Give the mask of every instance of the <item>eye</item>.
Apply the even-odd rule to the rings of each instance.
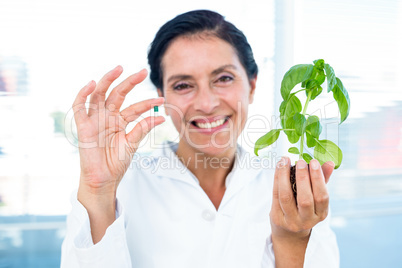
[[[179,90],[178,91],[186,89],[190,87],[190,85],[186,83],[180,83],[178,84],[173,86],[174,91],[175,90]]]
[[[226,83],[232,81],[233,81],[233,77],[226,75],[222,75],[224,76],[219,77],[217,81],[217,82],[221,82]]]

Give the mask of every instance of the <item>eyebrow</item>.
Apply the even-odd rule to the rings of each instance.
[[[226,69],[232,69],[237,70],[237,68],[235,65],[231,64],[226,64],[214,70],[214,71],[210,74],[215,75],[221,72],[222,72]],[[167,81],[168,83],[173,80],[182,80],[191,79],[192,77],[191,75],[177,74],[179,75],[174,75],[169,77]]]
[[[214,75],[215,75],[219,73],[224,71],[226,69],[232,69],[237,70],[237,67],[235,65],[231,64],[226,64],[228,65],[224,65],[218,68],[211,73]]]

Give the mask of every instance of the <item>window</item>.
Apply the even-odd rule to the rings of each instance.
[[[344,158],[342,166],[332,176],[329,185],[333,218],[332,225],[337,235],[341,256],[341,267],[395,267],[400,263],[399,254],[402,248],[400,225],[402,217],[402,95],[400,90],[401,56],[401,2],[396,0],[384,1],[377,0],[367,1],[330,0],[326,1],[310,0],[294,1],[294,22],[293,63],[307,63],[315,59],[322,58],[332,65],[337,74],[342,80],[349,93],[351,101],[351,109],[349,117],[342,125],[330,124],[330,128],[336,131],[335,139],[343,151]],[[327,117],[337,116],[332,114]]]

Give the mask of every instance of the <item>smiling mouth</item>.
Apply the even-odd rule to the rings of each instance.
[[[213,121],[214,122],[201,122],[191,121],[191,124],[198,128],[203,129],[210,129],[218,127],[224,124],[229,120],[229,116],[227,116],[227,117]]]

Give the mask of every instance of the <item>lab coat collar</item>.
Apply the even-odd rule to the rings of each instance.
[[[152,154],[152,159],[154,167],[154,175],[160,176],[182,181],[193,185],[199,188],[199,181],[191,171],[180,161],[175,152],[176,152],[178,145],[177,143],[168,141],[162,144],[162,148],[154,151]],[[244,186],[252,181],[262,171],[258,163],[260,158],[253,157],[238,144],[235,156],[235,162],[231,171],[228,175],[225,182],[226,184],[226,190],[224,199],[228,199]]]
[[[176,142],[167,141],[161,144],[161,148],[154,150],[151,155],[152,163],[152,167],[154,175],[162,177],[166,177],[172,179],[182,181],[196,186],[200,184],[197,179],[187,168],[180,160],[176,154],[176,152],[178,145]]]

